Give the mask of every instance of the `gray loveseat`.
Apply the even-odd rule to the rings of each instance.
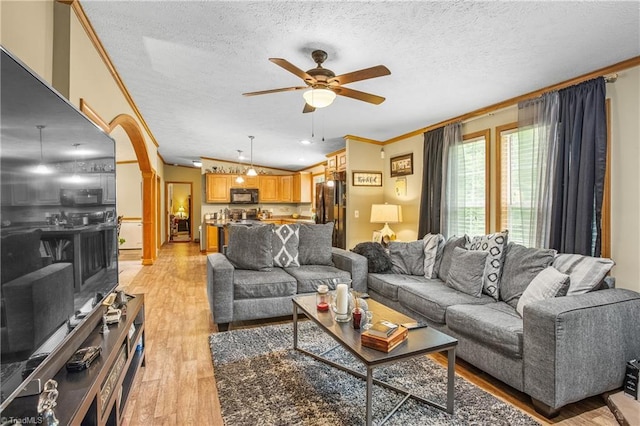
[[[367,259],[357,254],[331,246],[333,223],[323,224],[296,224],[276,226],[266,225],[248,228],[236,225],[229,227],[229,242],[226,254],[216,253],[207,256],[207,294],[213,318],[220,331],[227,331],[230,322],[270,318],[292,314],[292,297],[299,294],[316,292],[318,285],[325,284],[331,289],[335,288],[336,280],[347,279],[352,280],[352,288],[357,291],[366,292],[367,268]]]
[[[613,263],[609,260],[572,255],[557,255],[554,250],[533,249],[506,242],[506,234],[503,245],[498,251],[490,244],[477,244],[475,249],[488,252],[495,249],[496,258],[487,257],[485,267],[500,266],[497,283],[489,279],[483,270],[482,292],[476,293],[459,280],[474,281],[473,260],[455,255],[477,255],[466,251],[472,244],[466,237],[441,240],[435,259],[428,268],[429,254],[420,256],[420,247],[426,248],[426,240],[408,243],[397,243],[390,246],[393,273],[368,273],[368,291],[373,299],[424,322],[459,339],[456,355],[531,397],[536,410],[547,417],[554,417],[564,405],[623,386],[625,362],[640,355],[640,294],[629,290],[613,288],[613,279],[603,279]],[[548,272],[567,279],[553,294],[536,292],[541,277]]]

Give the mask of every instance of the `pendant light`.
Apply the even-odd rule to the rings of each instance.
[[[246,174],[248,176],[252,177],[257,176],[257,173],[253,166],[253,144],[254,136],[249,136],[249,137],[251,141],[251,153],[250,157],[251,165]]]
[[[35,168],[34,172],[38,174],[49,174],[52,172],[50,168],[45,165],[43,155],[43,148],[42,129],[46,127],[45,125],[38,125],[36,126],[39,130],[40,138],[40,162],[36,168]]]
[[[238,175],[235,180],[236,183],[240,184],[244,183],[244,179],[240,173],[238,173]],[[244,151],[240,150],[237,150],[238,154],[238,158],[240,167],[242,166],[242,158],[243,160],[242,152]]]
[[[77,165],[78,149],[79,143],[75,143],[71,145],[74,146],[75,151],[74,152],[74,159],[73,174],[69,180],[70,182],[74,183],[78,183],[82,182],[82,178],[77,174]]]

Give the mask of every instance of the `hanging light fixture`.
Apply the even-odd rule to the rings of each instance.
[[[253,166],[253,144],[254,136],[249,136],[249,137],[251,141],[251,150],[250,157],[251,165],[246,174],[247,176],[251,176],[252,177],[257,176],[257,173]]]
[[[244,179],[240,173],[239,173],[235,180],[236,183],[240,184],[244,183]],[[237,150],[238,154],[239,164],[241,168],[242,164],[242,158],[243,160],[242,152],[244,151],[240,150]]]
[[[324,88],[314,88],[303,93],[303,96],[307,104],[315,108],[321,108],[329,106],[333,102],[336,97],[336,93],[330,89]]]
[[[74,183],[78,183],[82,182],[82,178],[77,174],[77,165],[78,149],[79,143],[75,143],[71,145],[74,146],[75,151],[74,152],[74,159],[73,174],[69,179],[70,182]]]
[[[36,126],[39,130],[40,138],[40,162],[36,168],[35,168],[34,172],[38,174],[49,174],[53,171],[50,168],[45,165],[43,155],[43,146],[42,129],[46,127],[45,125],[38,125]]]

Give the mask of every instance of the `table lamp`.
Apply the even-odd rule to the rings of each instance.
[[[389,223],[398,223],[402,222],[402,211],[400,205],[384,204],[373,204],[371,208],[371,216],[370,223],[384,223],[384,227],[379,231],[383,240],[396,240],[396,233],[389,227]]]

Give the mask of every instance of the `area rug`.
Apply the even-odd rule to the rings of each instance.
[[[210,339],[216,382],[224,421],[226,426],[263,425],[319,425],[346,426],[365,424],[365,382],[347,373],[329,366],[292,349],[292,324],[283,324],[211,334]],[[385,424],[393,425],[538,425],[536,421],[516,408],[503,402],[456,375],[454,415],[449,414],[412,399],[407,400]],[[436,403],[446,405],[446,370],[428,357],[420,357],[373,370],[374,377],[409,390]],[[321,353],[335,346],[335,341],[324,333],[311,321],[299,322],[299,346],[315,353]],[[373,423],[379,423],[404,396],[374,384],[373,401]],[[340,347],[328,353],[326,357],[363,373],[366,369],[349,353]]]

